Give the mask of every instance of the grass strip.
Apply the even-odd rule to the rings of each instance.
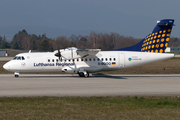
[[[83,119],[83,120],[87,119],[98,120],[98,119],[102,120],[114,120],[119,119],[123,120],[132,119],[134,120],[145,119],[153,120],[158,119],[162,119],[166,120],[173,119],[180,119],[180,98],[178,97],[130,97],[116,96],[114,97],[27,97],[15,98],[17,97],[11,98],[0,98],[0,120],[11,119],[32,119],[36,120],[45,119],[54,119],[52,120],[61,119]]]

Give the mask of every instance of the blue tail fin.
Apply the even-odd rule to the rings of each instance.
[[[134,51],[149,52],[164,53],[166,49],[166,48],[168,45],[169,39],[173,25],[174,21],[173,19],[163,19],[165,20],[158,21],[157,24],[151,34],[147,35],[145,38],[135,45],[130,47],[114,50],[117,51]]]

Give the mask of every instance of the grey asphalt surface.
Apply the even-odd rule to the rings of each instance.
[[[20,74],[20,78],[15,78],[13,74],[0,74],[0,97],[15,97],[38,96],[180,96],[180,74],[152,75],[92,75],[88,78],[80,77],[76,75],[66,74],[61,75],[57,74]]]

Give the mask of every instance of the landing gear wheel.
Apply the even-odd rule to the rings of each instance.
[[[88,76],[88,74],[85,74],[84,77],[87,78]]]
[[[89,77],[89,73],[87,71],[86,73],[80,72],[79,75],[79,77],[86,77],[84,78]]]
[[[84,75],[81,71],[81,73],[79,73],[79,77],[84,77]]]
[[[89,73],[87,72],[86,76],[87,74],[87,77],[89,77]]]
[[[16,78],[20,76],[19,75],[15,75]]]
[[[19,77],[19,73],[17,72],[15,72],[14,75],[16,78]]]

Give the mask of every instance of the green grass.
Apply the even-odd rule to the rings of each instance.
[[[130,119],[136,120],[137,119],[147,119],[151,120],[158,119],[180,119],[180,99],[177,97],[124,97],[118,96],[116,97],[33,97],[11,98],[0,98],[0,120],[7,119],[31,119],[35,120],[44,119],[80,119],[84,120],[87,119],[94,120],[99,119],[103,120]]]

